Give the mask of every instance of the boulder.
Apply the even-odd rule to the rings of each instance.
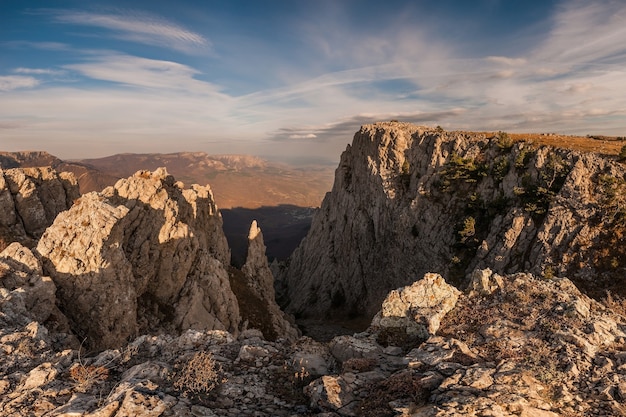
[[[427,273],[423,278],[409,286],[400,288],[396,290],[392,290],[383,302],[381,310],[372,320],[372,327],[380,329],[391,328],[405,329],[406,333],[410,335],[416,335],[425,338],[436,333],[440,325],[441,320],[455,305],[461,292],[447,283],[439,274]]]
[[[4,326],[23,326],[33,321],[44,323],[56,308],[56,288],[51,278],[43,275],[41,265],[31,251],[16,241],[0,252],[0,313],[0,323]]]

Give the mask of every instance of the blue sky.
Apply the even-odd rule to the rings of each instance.
[[[248,153],[280,159],[325,159],[335,162],[361,124],[392,119],[457,129],[626,135],[626,1],[575,1],[460,0],[428,1],[369,0],[213,1],[48,1],[0,0],[0,150],[46,150],[63,158],[96,157],[125,152],[205,151],[211,153]]]

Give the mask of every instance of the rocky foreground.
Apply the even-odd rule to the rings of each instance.
[[[37,298],[46,282],[32,284],[29,250],[22,248],[17,254],[9,249],[1,254],[2,283],[13,282],[14,290],[2,288],[2,326],[0,332],[0,414],[4,416],[326,416],[573,416],[626,415],[626,339],[624,317],[581,294],[567,278],[556,278],[548,280],[523,273],[503,277],[488,270],[475,270],[470,287],[464,294],[445,283],[440,275],[428,274],[414,284],[390,293],[367,331],[350,336],[338,336],[327,344],[308,339],[267,341],[259,330],[249,329],[235,336],[223,330],[188,330],[179,335],[143,335],[118,348],[90,354],[73,339],[41,323],[47,313],[31,307],[45,303]],[[6,320],[18,316],[24,319],[20,322]]]

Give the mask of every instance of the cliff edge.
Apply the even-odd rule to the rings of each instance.
[[[464,132],[451,132],[403,123],[386,122],[363,126],[341,157],[332,191],[327,194],[307,236],[292,256],[282,278],[287,287],[288,311],[300,317],[335,318],[363,315],[372,316],[390,289],[408,284],[428,272],[438,272],[460,288],[467,284],[469,274],[476,268],[489,268],[498,273],[530,272],[542,276],[568,276],[585,292],[596,297],[603,296],[607,290],[622,294],[626,257],[624,239],[626,227],[626,169],[609,157],[523,142],[514,143],[503,133],[490,135]]]

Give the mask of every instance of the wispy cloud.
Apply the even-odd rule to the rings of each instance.
[[[0,44],[4,47],[15,49],[35,49],[53,51],[65,51],[71,48],[66,43],[54,42],[36,42],[20,40],[15,40],[11,41],[0,42]]]
[[[211,42],[201,35],[160,17],[142,12],[130,10],[121,10],[114,13],[100,13],[68,10],[53,13],[53,19],[58,23],[97,27],[111,31],[113,36],[124,40],[170,48],[185,52],[196,52],[200,50],[210,50]]]
[[[425,22],[405,21],[378,26],[349,27],[329,13],[308,25],[296,22],[299,52],[274,45],[237,51],[240,37],[220,47],[237,52],[216,64],[227,70],[235,63],[246,68],[246,87],[266,85],[249,94],[235,95],[228,76],[209,74],[191,62],[140,57],[113,51],[72,49],[72,63],[46,68],[18,68],[0,79],[0,91],[4,91],[0,106],[0,124],[11,127],[11,137],[20,147],[28,136],[67,139],[70,154],[84,138],[113,140],[112,151],[141,151],[147,137],[158,151],[195,149],[218,153],[238,152],[263,152],[287,155],[296,153],[336,158],[361,124],[393,119],[454,129],[623,134],[626,117],[626,85],[626,3],[600,0],[593,2],[565,1],[548,20],[552,26],[525,44],[523,52],[511,48],[507,54],[484,49],[484,55],[468,55],[467,41],[441,37]],[[211,48],[210,42],[202,36],[160,18],[135,12],[91,13],[65,11],[54,16],[57,22],[102,28],[119,38],[186,51]],[[72,84],[51,83],[32,89],[59,67],[71,77]],[[75,82],[83,77],[104,82],[94,84]],[[332,7],[347,7],[335,2]]]
[[[60,75],[64,73],[64,71],[58,70],[49,69],[35,68],[28,68],[20,67],[13,70],[14,73],[22,74],[37,75]]]
[[[158,89],[184,90],[193,94],[218,94],[218,88],[210,83],[198,80],[194,78],[200,72],[188,66],[176,62],[150,59],[120,54],[108,54],[95,57],[84,63],[65,65],[66,69],[75,71],[86,77],[98,80],[107,81],[138,87]],[[222,95],[221,98],[226,99],[227,97]]]
[[[31,88],[36,86],[40,83],[36,78],[27,76],[0,76],[0,91],[8,91],[25,88]]]

